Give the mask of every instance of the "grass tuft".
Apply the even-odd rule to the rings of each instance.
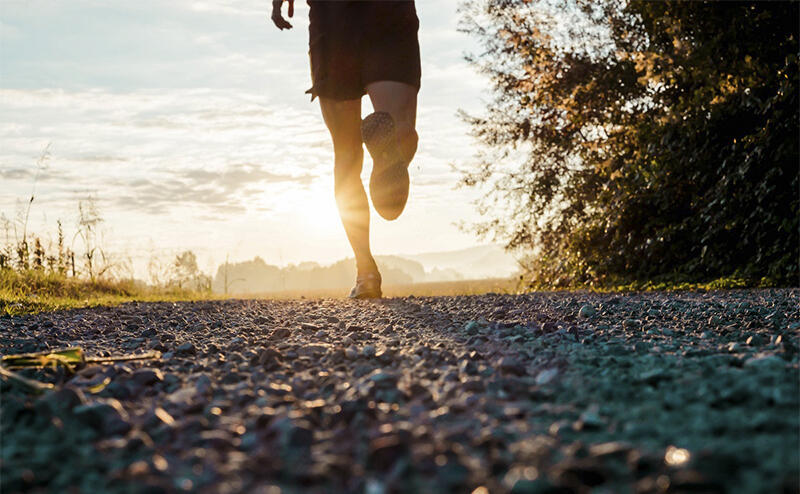
[[[68,277],[58,273],[35,270],[17,271],[9,269],[0,269],[0,316],[9,316],[75,308],[116,305],[124,302],[141,301],[177,301],[200,300],[215,298],[212,294],[173,287],[167,288],[155,288],[128,280],[97,279],[89,280]]]

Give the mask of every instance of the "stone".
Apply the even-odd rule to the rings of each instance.
[[[552,381],[559,373],[557,368],[546,369],[541,371],[536,377],[535,381],[537,385],[545,385]]]
[[[376,354],[376,350],[374,346],[372,345],[366,345],[362,350],[362,355],[367,358],[371,358],[375,356]]]
[[[660,368],[653,368],[640,373],[638,380],[645,383],[653,385],[664,379],[668,377],[668,376],[664,370]]]
[[[525,479],[519,479],[514,482],[510,492],[512,494],[554,494],[563,491],[556,487],[544,478],[538,478],[533,480]]]
[[[62,411],[70,411],[78,406],[86,404],[86,399],[83,393],[78,389],[71,387],[63,387],[63,388],[52,391],[45,394],[36,401],[36,408],[55,415]]]
[[[281,362],[280,353],[276,350],[272,348],[264,348],[258,355],[258,361],[259,365],[263,366],[267,370],[273,370],[281,366]]]
[[[758,334],[753,334],[747,338],[746,343],[749,346],[759,346],[763,345],[764,341],[762,336]]]
[[[369,381],[375,384],[376,388],[381,389],[388,389],[395,388],[397,384],[398,379],[395,375],[380,371],[376,371],[368,377]]]
[[[161,381],[164,379],[163,373],[159,369],[147,368],[140,368],[135,371],[131,377],[131,380],[143,386],[151,385]]]
[[[577,430],[597,430],[601,428],[605,425],[605,421],[599,416],[597,412],[591,410],[587,410],[586,412],[582,413],[579,419]]]
[[[744,367],[758,369],[773,369],[775,370],[784,368],[786,366],[786,362],[781,358],[775,355],[767,355],[765,356],[756,356],[749,359],[744,362]]]
[[[464,328],[464,332],[469,335],[473,335],[477,333],[480,327],[479,323],[475,321],[469,321],[465,324]]]
[[[590,318],[596,315],[596,311],[594,307],[593,306],[589,304],[585,304],[579,309],[578,316],[582,318]]]
[[[205,394],[212,390],[212,382],[209,376],[205,374],[201,374],[195,382],[195,388],[198,394]]]
[[[543,323],[541,330],[542,329],[543,334],[544,333],[552,333],[556,332],[559,328],[557,323],[550,321]]]
[[[75,416],[80,420],[105,436],[121,435],[127,433],[131,428],[128,415],[118,400],[114,399],[104,399],[99,401],[79,406],[74,409]]]
[[[501,371],[504,372],[521,376],[527,374],[525,366],[519,358],[509,356],[505,356],[499,361],[498,366]]]
[[[227,431],[221,430],[207,430],[201,432],[199,438],[203,445],[217,450],[226,450],[231,448],[234,446],[232,437]]]
[[[401,458],[408,453],[408,448],[406,443],[397,433],[376,438],[370,442],[368,459],[369,465],[379,471],[385,471],[389,469]]]
[[[293,448],[305,448],[310,447],[313,442],[313,432],[310,428],[303,426],[294,424],[290,424],[284,429],[282,438],[286,445]]]
[[[196,352],[196,348],[191,342],[187,342],[182,344],[176,348],[175,353],[182,355],[194,355]]]

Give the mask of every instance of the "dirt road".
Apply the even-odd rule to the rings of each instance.
[[[373,494],[393,492],[542,493],[575,492],[797,492],[800,434],[798,351],[800,328],[800,290],[787,290],[614,294],[567,293],[388,299],[376,302],[338,300],[248,301],[137,304],[0,319],[0,351],[5,354],[80,345],[92,356],[161,350],[161,360],[88,367],[72,377],[42,371],[25,374],[44,380],[63,380],[57,391],[35,398],[2,383],[1,492],[50,492],[74,487],[81,492],[363,492]]]

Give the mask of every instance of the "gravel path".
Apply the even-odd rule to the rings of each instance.
[[[800,389],[798,350],[800,330],[800,289],[629,294],[560,293],[388,299],[376,302],[337,300],[237,300],[191,303],[141,303],[0,319],[0,353],[5,354],[80,345],[92,356],[160,350],[161,360],[88,367],[72,378],[41,371],[26,375],[66,383],[57,390],[35,399],[2,384],[0,492],[53,492],[75,487],[77,492],[244,492],[267,493],[366,492],[566,493],[573,492],[798,492]]]

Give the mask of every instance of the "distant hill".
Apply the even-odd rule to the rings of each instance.
[[[217,293],[226,293],[226,278],[228,294],[245,294],[312,289],[321,290],[338,289],[347,290],[352,286],[356,273],[354,260],[350,258],[325,266],[312,262],[306,262],[281,268],[267,263],[259,256],[250,261],[226,264],[219,267],[212,283],[212,290]],[[516,264],[510,256],[494,245],[462,250],[402,256],[376,256],[385,286],[418,283],[455,281],[475,279],[511,277],[516,271]]]
[[[212,290],[217,293],[224,293],[227,276],[228,293],[261,293],[291,290],[318,289],[323,290],[330,289],[349,288],[357,275],[353,259],[342,260],[328,266],[321,266],[315,263],[303,263],[299,265],[292,265],[282,268],[268,264],[259,256],[250,261],[226,264],[219,267],[212,283]],[[401,260],[385,264],[378,259],[384,284],[406,284],[415,282],[413,276],[407,272],[424,273],[422,266],[412,261]]]
[[[514,275],[519,271],[519,267],[513,256],[497,245],[485,245],[459,250],[417,254],[404,254],[399,257],[416,261],[423,265],[427,272],[431,272],[435,270],[445,270],[459,273],[465,279],[483,279],[509,277]]]

